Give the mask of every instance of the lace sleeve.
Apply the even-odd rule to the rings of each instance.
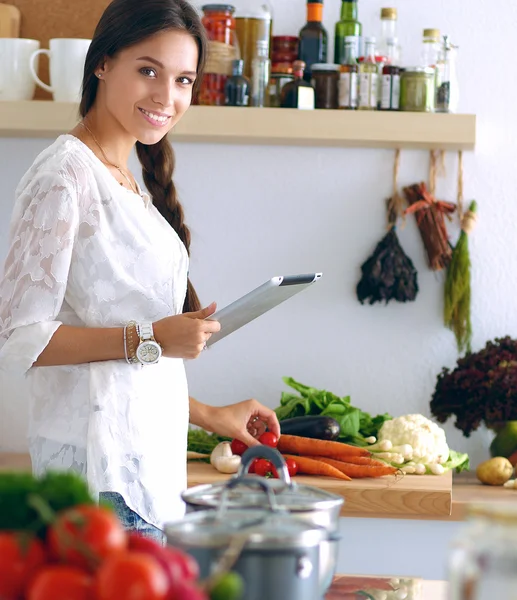
[[[61,308],[65,294],[74,241],[79,222],[77,196],[73,187],[68,180],[56,173],[42,173],[32,180],[18,197],[13,214],[10,233],[10,245],[0,286],[0,369],[12,373],[25,374],[40,355],[61,323],[55,320]]]

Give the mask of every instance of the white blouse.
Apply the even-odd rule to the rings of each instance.
[[[84,327],[121,327],[131,320],[152,322],[182,312],[187,282],[188,254],[177,234],[155,208],[147,194],[137,195],[121,186],[91,150],[73,135],[63,135],[38,156],[18,187],[10,232],[10,247],[0,285],[0,370],[28,376],[30,391],[29,442],[34,471],[38,474],[48,469],[73,469],[85,476],[94,494],[103,491],[118,491],[131,509],[155,526],[183,517],[184,507],[179,494],[186,488],[186,455],[189,401],[183,360],[162,358],[158,364],[143,367],[118,360],[64,366],[32,367],[61,324]]]

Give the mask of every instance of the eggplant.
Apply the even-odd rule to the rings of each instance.
[[[330,417],[318,415],[320,416],[304,416],[287,419],[280,421],[281,433],[287,435],[293,435],[310,438],[333,441],[339,437],[340,431],[340,425],[336,420]]]

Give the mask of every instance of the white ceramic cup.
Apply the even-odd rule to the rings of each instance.
[[[86,55],[92,40],[65,38],[50,39],[49,50],[43,49],[33,52],[30,62],[30,71],[36,84],[52,94],[55,102],[79,102]],[[40,54],[46,54],[50,61],[50,86],[39,80],[35,63]]]
[[[0,101],[19,101],[32,100],[35,90],[35,84],[31,75],[30,66],[31,56],[39,49],[40,45],[39,41],[30,39],[16,38],[0,38]],[[35,63],[37,69],[37,56]]]

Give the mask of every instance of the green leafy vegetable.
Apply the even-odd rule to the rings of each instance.
[[[188,442],[187,449],[188,451],[197,452],[203,454],[210,454],[219,443],[223,441],[231,441],[230,439],[209,433],[202,429],[189,429],[188,434]]]
[[[465,453],[461,453],[451,450],[450,449],[449,457],[448,461],[442,465],[446,470],[455,469],[457,473],[464,471],[468,471],[470,467],[469,456]]]
[[[350,396],[339,397],[332,393],[325,390],[319,390],[300,383],[289,377],[284,377],[283,381],[290,387],[299,392],[300,396],[289,392],[283,392],[281,396],[280,405],[275,411],[279,420],[307,415],[322,415],[334,418],[340,424],[340,441],[362,445],[366,444],[365,437],[376,436],[383,423],[392,418],[389,414],[378,415],[374,417],[358,408],[351,405]]]

